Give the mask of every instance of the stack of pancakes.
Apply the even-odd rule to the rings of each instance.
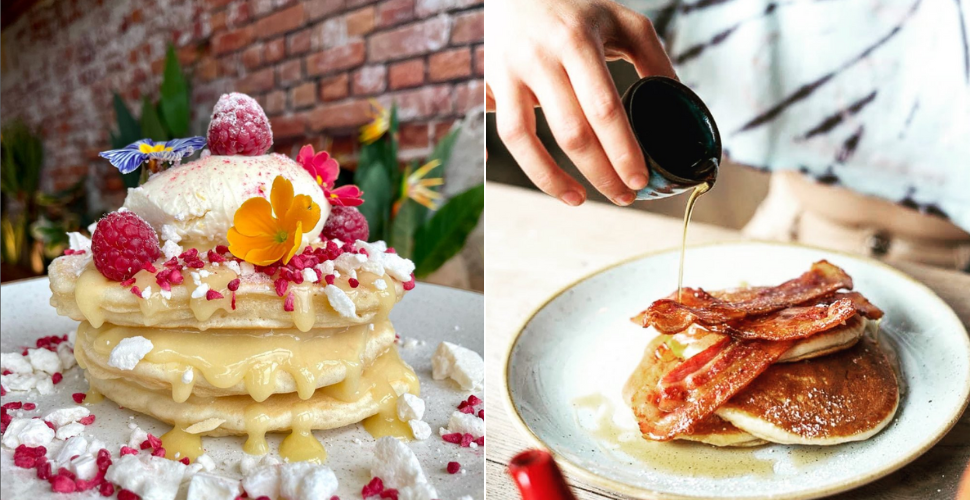
[[[645,438],[652,440],[682,439],[720,446],[757,446],[765,443],[827,445],[869,439],[891,421],[899,403],[899,389],[895,368],[877,342],[881,311],[852,289],[852,280],[842,269],[822,260],[800,277],[775,287],[748,288],[708,293],[698,289],[685,289],[683,295],[660,300],[633,320],[647,327],[655,327],[661,334],[649,344],[643,359],[624,388],[624,398],[631,404]]]
[[[176,426],[163,442],[168,455],[193,458],[202,452],[198,436],[249,435],[245,450],[256,455],[267,451],[265,432],[292,431],[280,452],[292,459],[323,459],[324,451],[310,436],[311,429],[330,429],[366,420],[365,427],[376,435],[392,434],[410,437],[410,430],[395,418],[396,397],[406,392],[419,393],[418,381],[413,372],[397,355],[394,329],[387,315],[405,293],[405,285],[389,271],[381,275],[361,269],[331,277],[332,286],[324,280],[289,283],[286,293],[293,300],[288,308],[274,281],[281,276],[234,260],[227,252],[225,261],[203,251],[198,254],[205,266],[183,268],[184,282],[172,286],[169,298],[160,294],[156,275],[169,269],[163,259],[154,263],[155,272],[139,271],[131,284],[108,281],[94,266],[88,254],[66,255],[55,260],[49,270],[53,295],[51,302],[61,314],[81,322],[75,344],[75,356],[93,390],[125,407]],[[145,346],[149,340],[151,348],[131,369],[112,361],[112,352],[122,358],[132,347]],[[359,244],[368,246],[370,260],[385,258],[383,244]],[[202,285],[220,293],[220,298],[192,293]],[[147,298],[137,293],[148,289]]]

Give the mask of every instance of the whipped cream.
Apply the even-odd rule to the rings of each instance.
[[[157,230],[165,226],[166,239],[181,239],[177,242],[184,248],[197,247],[205,248],[228,243],[226,236],[236,211],[247,199],[257,196],[269,199],[274,178],[280,175],[292,182],[295,195],[307,194],[322,208],[320,221],[303,235],[303,247],[317,239],[330,212],[330,207],[320,187],[302,166],[285,156],[277,154],[260,156],[224,156],[210,155],[190,163],[168,169],[154,175],[142,186],[129,189],[124,206],[144,219]]]

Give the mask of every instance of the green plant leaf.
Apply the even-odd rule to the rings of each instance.
[[[144,97],[142,103],[141,128],[145,137],[158,141],[165,141],[170,138],[160,120],[158,112],[156,108],[147,97]]]
[[[190,117],[189,108],[189,90],[173,46],[169,44],[167,52],[161,88],[161,94],[159,106],[164,123],[173,137],[184,137],[188,134]]]
[[[115,93],[113,97],[113,105],[118,124],[118,135],[112,134],[112,148],[119,149],[124,147],[142,138],[143,138],[140,125],[132,115],[127,106],[119,94]]]
[[[475,228],[484,208],[484,184],[479,184],[452,198],[443,206],[423,225],[415,231],[413,258],[416,266],[415,273],[416,277],[425,277],[439,268],[449,259],[461,251],[469,235]]]
[[[382,165],[378,163],[372,163],[361,170],[359,165],[355,183],[364,193],[364,203],[357,208],[367,219],[370,232],[368,238],[372,241],[383,239],[387,239],[385,232],[390,214],[393,188]]]
[[[427,212],[427,208],[410,199],[406,199],[391,222],[391,226],[390,237],[388,241],[389,246],[394,247],[397,253],[403,257],[407,258],[411,258],[413,254],[414,238],[415,231],[425,222]]]

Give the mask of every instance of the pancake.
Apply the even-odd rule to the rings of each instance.
[[[400,359],[395,348],[391,348],[377,359],[362,375],[358,391],[350,391],[341,384],[318,390],[307,400],[301,400],[295,393],[274,395],[257,404],[248,396],[234,396],[207,398],[191,395],[185,402],[176,403],[164,392],[152,391],[137,384],[120,379],[102,380],[87,371],[86,376],[91,387],[121,406],[153,417],[167,423],[184,427],[200,424],[210,427],[209,422],[218,422],[218,426],[198,433],[199,435],[218,436],[247,434],[261,438],[264,432],[278,432],[292,430],[295,425],[311,429],[331,429],[353,424],[377,413],[387,396],[419,392],[418,381],[412,369]]]
[[[359,377],[362,370],[393,345],[395,338],[393,326],[385,319],[374,324],[332,329],[315,329],[305,334],[294,329],[272,330],[209,330],[204,332],[188,329],[169,329],[122,327],[108,324],[96,329],[87,322],[80,323],[75,344],[75,354],[82,366],[98,379],[124,379],[154,391],[167,391],[176,402],[184,402],[191,394],[202,397],[215,397],[250,394],[256,401],[263,401],[272,395],[298,392],[301,399],[310,398],[316,389],[341,382],[347,377]],[[123,370],[107,365],[111,351],[123,338],[141,336],[151,341],[155,347],[131,370]],[[183,377],[187,369],[193,374],[187,383]]]
[[[103,277],[86,255],[70,255],[55,259],[48,268],[52,294],[51,303],[59,314],[80,321],[86,320],[96,326],[107,323],[123,326],[153,326],[161,328],[228,329],[248,329],[295,328],[306,332],[313,328],[331,328],[372,323],[376,318],[385,317],[405,293],[402,282],[386,274],[379,276],[363,271],[358,272],[359,287],[351,287],[347,276],[338,277],[333,284],[341,289],[355,306],[355,313],[351,315],[342,314],[332,306],[324,287],[317,283],[290,284],[288,290],[294,297],[294,312],[285,312],[282,299],[276,292],[272,279],[260,273],[244,276],[235,295],[235,310],[226,284],[238,275],[225,266],[204,268],[212,275],[202,280],[225,296],[221,299],[190,298],[195,286],[187,268],[184,272],[184,283],[171,288],[171,299],[161,298],[154,275],[145,270],[134,275],[140,291],[150,287],[155,293],[147,300],[133,294],[130,289]],[[375,284],[378,279],[384,280],[385,289],[379,290]],[[155,268],[163,267],[160,260]]]
[[[743,447],[764,444],[764,441],[749,433],[744,431],[715,415],[711,416],[696,424],[690,432],[676,436],[675,439],[699,442],[717,446],[732,446]],[[657,348],[664,340],[663,336],[659,336],[648,344],[643,358],[625,385],[622,393],[623,397],[634,409],[645,405],[649,392],[640,389],[656,386],[662,373],[658,366],[659,360],[654,354]]]
[[[886,355],[874,342],[864,338],[851,348],[832,354],[804,361],[772,365],[759,377],[717,410],[716,414],[733,425],[757,437],[774,443],[812,445],[830,445],[867,439],[877,433],[893,419],[899,402],[899,390],[895,373]]]
[[[879,324],[878,320],[871,320],[857,314],[848,320],[846,324],[829,330],[818,333],[808,338],[799,341],[780,357],[778,363],[794,362],[818,357],[834,353],[852,347],[865,335],[875,336]]]

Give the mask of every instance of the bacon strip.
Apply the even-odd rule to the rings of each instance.
[[[759,289],[753,293],[749,290],[736,294],[725,294],[722,298],[718,298],[700,289],[685,288],[683,303],[668,299],[662,299],[655,302],[640,316],[643,327],[652,326],[662,333],[671,334],[682,331],[695,322],[707,325],[719,324],[768,313],[814,300],[831,294],[843,288],[852,289],[852,279],[842,269],[823,260],[813,264],[810,270],[799,277],[776,286]]]
[[[881,309],[873,304],[859,292],[853,292],[840,292],[833,295],[833,299],[847,299],[851,301],[856,311],[867,318],[877,320],[882,318],[884,313]]]
[[[794,341],[775,342],[759,340],[732,340],[728,343],[710,348],[717,349],[716,356],[707,356],[702,366],[691,365],[691,369],[678,370],[681,366],[672,361],[658,362],[649,378],[660,383],[645,383],[634,398],[638,403],[634,410],[638,417],[641,432],[651,439],[665,441],[682,434],[691,432],[696,425],[713,414],[716,409],[750,383],[792,346]],[[670,380],[666,380],[666,375],[660,375],[660,370],[670,374],[674,369],[679,373]]]
[[[705,326],[708,330],[742,339],[759,339],[777,341],[802,339],[823,331],[829,330],[843,324],[856,314],[857,310],[851,298],[842,297],[827,304],[823,301],[816,305],[791,307],[762,316],[751,317],[724,324]]]

